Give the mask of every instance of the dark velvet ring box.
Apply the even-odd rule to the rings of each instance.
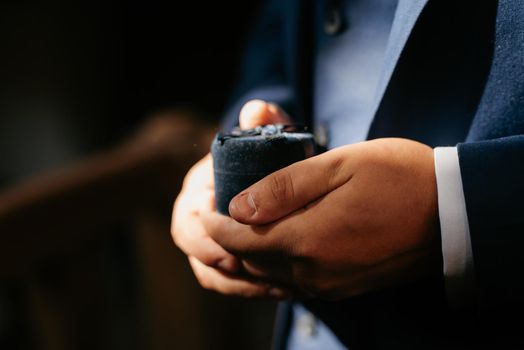
[[[234,129],[230,134],[218,133],[212,143],[211,150],[214,166],[215,188],[215,198],[217,211],[222,214],[229,215],[228,207],[232,197],[269,174],[293,163],[307,158],[316,154],[316,147],[313,135],[301,127],[272,124],[247,130]]]

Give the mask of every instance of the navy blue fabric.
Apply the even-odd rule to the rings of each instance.
[[[481,306],[492,308],[509,302],[522,303],[524,298],[524,280],[521,276],[524,265],[524,257],[522,244],[524,236],[524,135],[479,142],[464,143],[459,146],[459,154],[470,227],[475,267],[480,294]]]
[[[480,302],[486,314],[499,314],[505,311],[504,306],[510,305],[514,313],[523,308],[524,300],[524,281],[521,277],[524,260],[522,245],[524,241],[524,3],[520,1],[501,1],[498,8],[495,38],[495,47],[491,71],[478,110],[470,128],[466,141],[458,146],[460,163],[469,221]]]
[[[393,136],[414,139],[432,146],[458,145],[460,163],[473,248],[473,254],[480,298],[478,309],[451,309],[447,306],[442,275],[429,276],[412,284],[380,291],[338,302],[311,300],[301,302],[321,319],[350,349],[401,349],[524,348],[520,321],[524,296],[524,281],[521,277],[524,259],[519,247],[524,246],[524,135],[524,3],[520,0],[480,1],[400,0],[387,50],[388,64],[382,79],[382,92],[377,102],[375,117],[368,138]],[[275,0],[270,3],[271,14],[264,17],[263,25],[248,51],[245,79],[237,95],[272,100],[283,104],[291,115],[311,122],[312,63],[309,57],[315,57],[313,45],[315,24],[322,20],[311,14],[312,0]],[[238,117],[239,103],[229,111],[227,119],[233,124]],[[277,347],[285,347],[285,332],[281,332]],[[284,316],[282,324],[290,325]],[[330,2],[319,0],[323,6]]]
[[[231,106],[225,114],[222,127],[223,131],[228,131],[234,126],[238,124],[238,114],[243,104],[251,99],[257,98],[278,104],[291,115],[296,123],[309,124],[311,120],[312,98],[312,84],[311,80],[312,54],[304,54],[312,50],[312,34],[311,17],[313,5],[312,0],[269,0],[262,10],[259,23],[253,28],[252,34],[245,51],[243,63],[240,72],[240,81],[232,99]]]

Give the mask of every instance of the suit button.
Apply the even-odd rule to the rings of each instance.
[[[330,1],[327,6],[325,10],[324,21],[324,31],[326,34],[334,36],[340,34],[345,28],[345,23],[341,1]]]

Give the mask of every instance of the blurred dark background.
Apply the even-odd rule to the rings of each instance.
[[[0,349],[70,349],[99,348],[153,349],[174,348],[193,349],[269,348],[274,307],[272,303],[227,298],[202,290],[193,277],[184,256],[175,247],[169,234],[171,207],[185,173],[193,162],[207,152],[209,138],[214,132],[238,78],[241,51],[262,2],[96,0],[83,2],[52,0],[43,1],[6,0],[0,6]]]
[[[259,5],[257,1],[242,2],[212,1],[117,1],[63,1],[59,0],[31,1],[7,1],[0,4],[1,80],[0,106],[1,158],[1,175],[5,184],[86,152],[106,147],[127,133],[151,113],[167,108],[186,106],[196,108],[214,121],[219,119],[238,74],[239,53]]]

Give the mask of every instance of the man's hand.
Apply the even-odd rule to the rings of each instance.
[[[288,292],[273,284],[240,275],[241,266],[238,259],[220,246],[210,237],[208,232],[201,220],[202,216],[217,215],[214,208],[214,190],[212,160],[209,154],[191,169],[185,178],[183,188],[174,205],[172,225],[172,235],[176,244],[187,254],[195,275],[202,286],[229,295],[236,295],[246,297],[259,297],[282,298],[287,296]],[[240,124],[242,128],[252,128],[258,125],[273,123],[288,123],[289,119],[277,106],[260,101],[255,101],[248,102],[241,111]]]
[[[351,296],[408,281],[435,270],[438,259],[437,198],[432,149],[420,143],[403,139],[378,139],[332,150],[323,154],[291,165],[268,176],[239,194],[230,203],[231,218],[207,211],[201,216],[204,230],[225,250],[241,258],[244,269],[255,278],[285,285],[305,294],[333,299]]]

